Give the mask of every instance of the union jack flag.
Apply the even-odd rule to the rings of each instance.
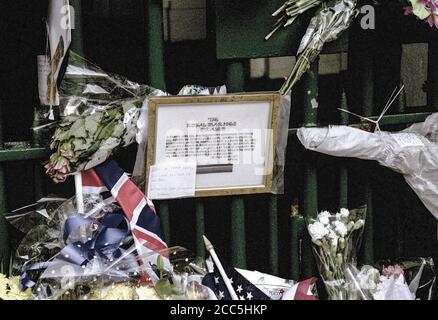
[[[157,214],[153,203],[143,193],[129,178],[126,173],[122,170],[114,160],[108,160],[102,164],[81,173],[82,177],[83,193],[101,193],[109,190],[122,209],[129,221],[131,230],[136,246],[137,251],[146,267],[156,263],[157,254],[152,254],[158,251],[167,249],[167,245],[163,240],[159,216]],[[158,253],[162,255],[166,266],[170,266],[167,251]],[[153,272],[147,272],[152,276],[154,276]]]

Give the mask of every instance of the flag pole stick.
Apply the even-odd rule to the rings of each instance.
[[[230,280],[226,274],[226,273],[218,257],[215,252],[214,248],[210,241],[203,235],[204,242],[207,250],[210,254],[215,264],[218,269],[221,276],[231,296],[232,300],[239,300],[239,299],[234,289],[231,284]]]
[[[83,214],[84,212],[84,203],[83,196],[82,177],[80,172],[75,174],[74,173],[75,187],[76,197],[77,209],[79,214]]]

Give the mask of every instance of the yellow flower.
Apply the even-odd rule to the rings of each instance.
[[[143,287],[136,288],[136,292],[138,297],[138,300],[160,300],[160,299],[154,288],[142,286]]]
[[[7,300],[30,300],[35,299],[30,289],[23,291],[20,290],[19,280],[18,276],[7,279],[4,275],[0,274],[0,299]]]
[[[116,284],[118,285],[113,285],[106,288],[104,288],[96,292],[93,292],[92,296],[90,298],[93,300],[135,300],[136,296],[134,289],[130,286],[125,284]]]

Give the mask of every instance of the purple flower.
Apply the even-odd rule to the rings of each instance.
[[[414,14],[418,16],[418,11],[421,11],[421,16],[420,18],[424,20],[428,23],[430,27],[434,27],[438,28],[438,0],[409,0],[414,6],[406,7],[404,9],[404,15]],[[420,5],[424,7],[419,9],[418,7],[414,8],[414,7]]]

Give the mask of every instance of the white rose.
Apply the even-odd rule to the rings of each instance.
[[[328,229],[321,223],[322,222],[317,221],[308,226],[308,230],[310,235],[311,235],[312,240],[315,241],[321,239],[329,233]]]

